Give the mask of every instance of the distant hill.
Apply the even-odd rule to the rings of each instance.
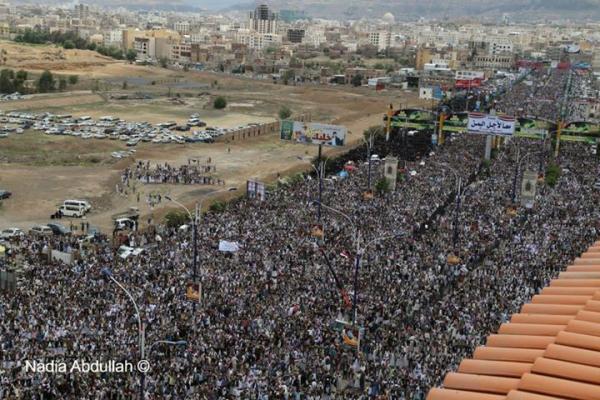
[[[266,2],[276,8],[289,8],[305,10],[309,15],[317,17],[332,17],[354,19],[365,17],[379,17],[388,12],[393,13],[398,20],[407,20],[422,17],[428,18],[459,17],[471,17],[480,15],[487,18],[501,17],[504,13],[519,19],[551,17],[552,18],[595,19],[600,18],[600,0],[506,0],[500,1],[478,0],[336,0],[272,0]]]
[[[100,3],[105,6],[121,6],[133,9],[148,8],[176,10],[197,10],[201,9],[218,10],[230,9],[243,10],[251,9],[258,3],[267,3],[275,9],[293,9],[304,10],[309,16],[345,19],[358,19],[364,17],[379,17],[388,12],[392,12],[398,20],[413,20],[420,17],[431,18],[455,18],[481,16],[485,18],[501,17],[503,13],[520,20],[547,18],[600,19],[600,0],[450,0],[264,0],[171,0],[167,2],[160,0],[104,0]],[[11,3],[41,3],[43,0],[12,0]],[[64,3],[64,0],[44,0],[43,4],[54,3]],[[91,5],[93,1],[80,0]]]

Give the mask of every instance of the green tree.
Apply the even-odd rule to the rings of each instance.
[[[67,79],[63,78],[60,78],[59,81],[59,91],[65,91],[67,87]]]
[[[361,74],[357,74],[351,79],[351,83],[354,87],[358,87],[362,85],[363,77]]]
[[[378,194],[382,195],[389,192],[390,190],[390,183],[388,179],[384,177],[382,178],[376,182],[375,188]]]
[[[189,219],[187,213],[178,210],[169,211],[164,217],[165,223],[169,228],[178,228],[183,225],[187,223]]]
[[[9,69],[4,69],[0,71],[0,93],[5,93],[7,94],[12,93],[15,91],[14,82],[13,84],[14,75],[13,71]]]
[[[159,60],[159,65],[163,68],[167,68],[168,66],[168,59],[165,57],[161,57]]]
[[[213,105],[215,109],[219,109],[220,110],[226,108],[227,104],[227,103],[226,99],[222,96],[218,96],[214,101]]]
[[[219,213],[225,211],[226,207],[227,207],[226,203],[219,201],[214,202],[216,203],[211,204],[210,208],[208,209],[212,212]]]
[[[16,75],[16,79],[22,81],[26,81],[28,77],[28,72],[24,70],[19,70]]]
[[[75,48],[75,44],[70,40],[66,40],[63,44],[63,47],[66,49],[73,49]]]
[[[41,93],[46,93],[51,91],[55,89],[55,81],[53,76],[51,72],[47,70],[45,70],[41,75],[37,83],[38,91]]]
[[[384,132],[384,131],[383,127],[375,125],[368,128],[363,132],[364,137],[366,141],[369,141],[371,136],[373,137],[373,141],[375,141],[378,137],[383,136]]]
[[[126,58],[130,63],[135,61],[137,57],[137,52],[133,49],[128,49],[126,53]]]
[[[74,85],[76,85],[77,84],[79,79],[78,75],[73,75],[69,76],[69,84]]]
[[[279,118],[282,120],[288,119],[292,114],[292,112],[288,106],[282,105],[279,111]]]
[[[548,166],[546,170],[545,181],[548,186],[553,187],[556,185],[560,176],[561,170],[559,166],[555,164],[552,164]]]

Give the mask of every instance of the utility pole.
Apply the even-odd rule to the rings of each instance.
[[[202,297],[202,292],[203,292],[201,283],[197,281],[197,261],[198,257],[197,244],[197,228],[199,216],[199,206],[200,205],[196,204],[194,217],[193,224],[193,261],[192,276],[194,284],[200,284],[199,290],[200,288],[199,294],[200,298],[200,302]],[[193,307],[194,315],[196,310],[196,302],[194,302]]]
[[[322,151],[322,146],[323,145],[319,144],[318,151],[318,167],[319,183],[318,206],[318,221],[321,222],[321,210],[322,198],[323,182],[323,178],[324,170],[323,172]]]

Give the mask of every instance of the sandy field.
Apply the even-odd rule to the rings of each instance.
[[[124,142],[104,140],[83,140],[79,138],[47,136],[39,132],[28,132],[23,135],[12,135],[7,139],[0,139],[0,189],[10,190],[14,195],[0,207],[0,228],[15,226],[26,229],[35,224],[49,222],[49,217],[64,199],[88,199],[94,207],[87,220],[104,231],[110,231],[112,224],[111,216],[132,206],[139,206],[146,222],[148,215],[160,220],[168,205],[162,204],[159,209],[150,209],[144,198],[150,193],[168,194],[190,206],[199,201],[206,206],[212,201],[242,194],[247,179],[254,178],[271,183],[277,176],[310,168],[306,160],[316,156],[317,148],[282,142],[276,134],[239,141],[208,144],[163,145],[148,143],[137,145],[135,157],[116,161],[110,156],[110,152],[126,149]],[[0,103],[0,110],[28,110],[61,114],[100,116],[111,115],[130,121],[158,123],[167,121],[184,122],[195,112],[210,125],[230,128],[244,124],[275,121],[281,106],[286,105],[297,115],[310,115],[313,121],[345,125],[349,130],[346,149],[325,149],[326,156],[342,152],[361,141],[362,132],[370,126],[382,124],[382,116],[390,103],[400,106],[427,106],[410,93],[399,91],[377,92],[367,88],[309,86],[287,86],[216,73],[172,71],[155,67],[142,67],[109,60],[84,52],[93,64],[84,64],[83,54],[67,55],[67,62],[52,72],[75,74],[93,81],[102,90],[93,93],[84,86],[73,92],[36,96],[27,100]],[[186,164],[189,157],[213,160],[217,167],[216,177],[225,180],[226,186],[138,185],[126,195],[117,194],[116,189],[122,171],[137,160],[149,160],[153,163],[168,162],[173,165]],[[52,67],[53,60],[34,63],[35,54],[31,60],[24,56],[19,62],[25,67]],[[224,96],[230,105],[224,110],[213,110],[212,102],[216,96]],[[144,99],[116,100],[113,95],[136,95],[145,94]],[[125,89],[122,84],[125,79],[128,83]],[[239,190],[229,191],[233,186]],[[41,52],[49,50],[32,49]]]

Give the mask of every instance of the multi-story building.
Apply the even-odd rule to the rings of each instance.
[[[303,29],[288,29],[287,34],[287,40],[292,43],[302,43],[303,40],[305,35],[305,30]]]
[[[186,63],[191,61],[192,55],[192,43],[187,43],[179,42],[181,43],[171,45],[171,53],[170,60],[177,61],[181,63]]]
[[[191,30],[191,24],[187,21],[180,21],[174,23],[174,30],[182,35],[189,34]]]
[[[134,38],[133,43],[133,48],[137,53],[137,58],[141,60],[147,60],[156,58],[155,37],[147,37],[139,36]]]
[[[105,47],[116,47],[120,48],[122,47],[123,39],[123,31],[119,30],[108,30],[110,31],[105,31],[103,34],[103,43]]]
[[[478,55],[473,57],[472,64],[473,67],[478,69],[499,70],[503,70],[510,69],[514,66],[515,60],[513,55]]]
[[[278,17],[276,13],[272,12],[266,4],[261,4],[254,10],[256,11],[250,13],[249,20],[249,25],[250,29],[262,34],[273,34],[277,33],[278,29]]]
[[[392,33],[388,31],[378,31],[374,32],[369,32],[369,43],[377,48],[378,51],[381,52],[386,50],[391,47],[392,39]]]

